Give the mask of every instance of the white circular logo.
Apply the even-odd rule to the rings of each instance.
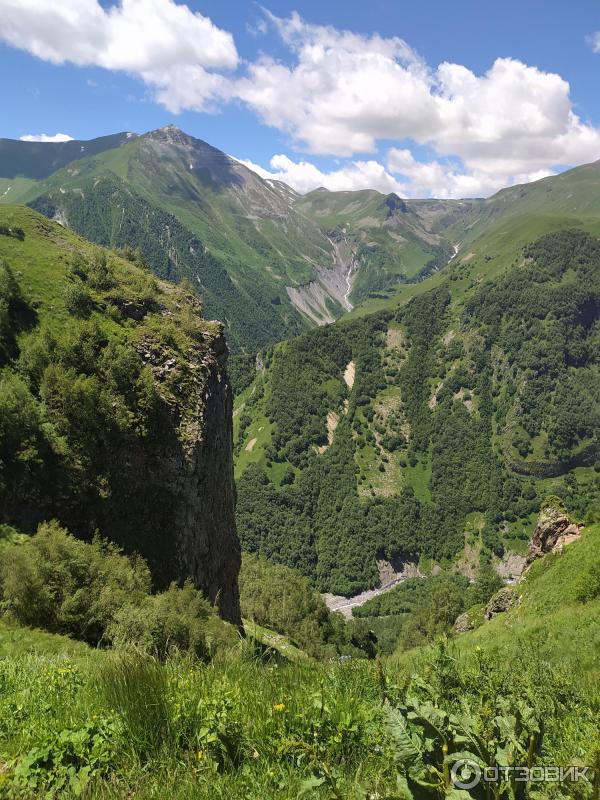
[[[453,785],[459,789],[468,790],[478,785],[481,779],[481,769],[475,761],[466,757],[455,762],[451,770],[451,777]]]

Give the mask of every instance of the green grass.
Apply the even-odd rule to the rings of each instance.
[[[34,197],[39,182],[30,178],[16,177],[18,178],[0,178],[0,204],[13,204],[25,202],[33,195]]]
[[[577,670],[599,681],[600,677],[600,594],[584,603],[578,599],[586,574],[591,571],[599,575],[600,524],[585,529],[580,539],[564,548],[562,553],[551,554],[535,562],[525,576],[518,588],[523,597],[518,607],[493,619],[476,630],[460,638],[459,645],[464,651],[480,646],[497,658],[510,661],[525,644],[538,650],[543,658],[554,664],[576,666]]]
[[[84,644],[64,636],[49,633],[45,631],[31,628],[25,628],[0,617],[0,659],[21,657],[27,655],[52,656],[61,656],[67,658],[78,658],[86,656],[92,651]]]
[[[268,652],[273,650],[277,656],[281,656],[286,662],[297,663],[306,660],[308,657],[306,653],[291,642],[289,638],[257,623],[251,620],[243,620],[244,629],[247,637],[255,641]]]
[[[418,460],[415,466],[408,465],[402,469],[407,484],[413,488],[418,499],[424,502],[431,502],[431,497],[429,487],[431,476],[431,453],[429,452],[427,458]]]
[[[0,658],[0,796],[71,798],[155,800],[188,800],[198,797],[233,800],[294,800],[300,796],[324,800],[394,798],[399,774],[411,777],[400,755],[398,729],[411,723],[404,704],[417,704],[424,719],[444,725],[450,713],[493,738],[484,725],[511,709],[528,708],[524,721],[544,720],[544,744],[533,753],[534,764],[593,764],[599,734],[597,718],[600,640],[600,587],[598,567],[600,525],[594,525],[559,555],[550,555],[535,563],[517,590],[523,595],[519,606],[449,643],[398,654],[375,664],[367,660],[319,663],[306,659],[294,645],[271,630],[246,623],[251,638],[284,656],[283,660],[256,658],[255,641],[240,641],[237,649],[224,651],[209,665],[173,654],[164,664],[134,652],[71,650],[69,640],[19,628]],[[388,619],[379,620],[382,633],[392,637]],[[424,751],[433,759],[432,743],[423,742]],[[593,793],[582,787],[581,799],[591,800]],[[425,791],[423,798],[440,797]]]

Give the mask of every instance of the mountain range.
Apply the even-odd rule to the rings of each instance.
[[[25,203],[104,247],[140,247],[151,268],[162,278],[191,281],[203,298],[206,314],[224,321],[232,351],[253,353],[262,346],[334,320],[355,309],[357,313],[392,304],[420,290],[414,288],[456,258],[478,262],[478,257],[493,259],[498,270],[512,262],[523,244],[535,235],[569,224],[595,229],[599,203],[598,192],[599,162],[524,186],[511,187],[486,200],[407,200],[373,190],[336,192],[318,189],[302,196],[280,181],[263,179],[234,158],[172,126],[144,134],[120,133],[84,142],[42,143],[0,140],[0,203]]]

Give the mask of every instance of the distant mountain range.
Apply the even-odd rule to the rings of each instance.
[[[40,143],[0,139],[0,203],[25,203],[93,241],[108,247],[138,246],[157,275],[174,280],[189,279],[204,298],[205,314],[225,321],[232,350],[252,352],[272,342],[334,320],[356,307],[357,312],[395,303],[420,282],[439,271],[455,257],[496,259],[496,268],[516,257],[519,247],[534,236],[565,226],[593,227],[600,212],[600,162],[530,184],[505,189],[488,200],[409,200],[371,190],[333,193],[322,188],[302,196],[282,182],[264,179],[233,158],[171,125],[140,136],[124,132],[87,141]]]

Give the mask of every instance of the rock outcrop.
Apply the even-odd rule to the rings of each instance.
[[[470,617],[468,612],[464,612],[456,618],[454,625],[454,629],[456,633],[465,633],[469,631],[474,629],[474,625]]]
[[[556,497],[551,497],[546,500],[541,509],[530,545],[525,564],[529,566],[533,561],[542,556],[557,549],[579,537],[582,528],[570,519],[560,499]]]
[[[156,589],[191,579],[229,622],[241,624],[237,579],[242,559],[236,531],[232,435],[232,394],[227,372],[227,349],[221,324],[204,319],[201,301],[189,285],[175,286],[152,279],[141,264],[112,252],[100,259],[101,251],[30,210],[21,210],[16,218],[25,230],[19,262],[24,282],[39,281],[37,308],[58,329],[68,326],[63,337],[46,338],[38,323],[28,331],[29,345],[37,348],[42,375],[21,389],[33,420],[41,420],[36,436],[16,429],[17,454],[30,450],[28,469],[22,469],[16,459],[0,464],[0,521],[26,533],[34,533],[41,522],[55,519],[75,536],[88,540],[96,536],[115,543],[128,554],[139,554],[148,563]],[[49,286],[62,286],[74,280],[69,268],[74,251],[79,254],[77,278],[94,303],[94,321],[79,318]],[[90,252],[105,266],[110,279],[100,284],[88,280],[93,268]],[[39,388],[45,374],[51,375],[44,396]],[[14,367],[0,364],[0,380]]]
[[[504,613],[519,604],[520,598],[518,591],[514,587],[508,586],[501,589],[489,600],[484,613],[484,618],[488,621],[500,613]]]
[[[236,624],[241,624],[237,578],[241,564],[241,551],[235,524],[235,491],[232,449],[232,392],[225,366],[227,350],[222,336],[214,340],[204,365],[207,370],[207,378],[201,394],[197,399],[198,436],[192,440],[183,460],[179,485],[182,499],[178,517],[178,538],[176,572],[179,580],[189,575],[218,606],[221,616]]]

